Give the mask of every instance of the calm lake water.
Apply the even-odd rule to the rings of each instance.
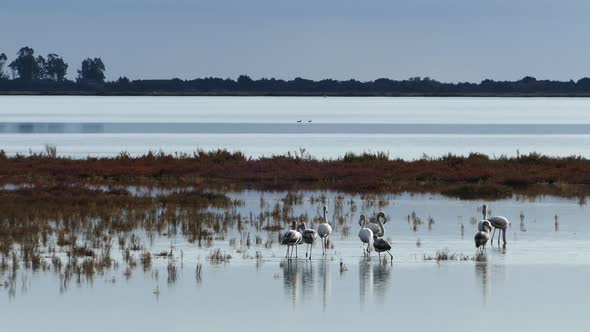
[[[173,251],[173,258],[155,257],[147,272],[122,260],[123,253],[114,243],[112,255],[117,265],[102,272],[65,281],[63,269],[55,273],[49,248],[43,248],[42,259],[52,268],[33,271],[25,267],[0,269],[0,311],[6,331],[158,331],[300,331],[305,328],[350,331],[385,329],[405,331],[529,331],[582,330],[586,328],[587,278],[590,272],[590,211],[585,201],[547,197],[527,198],[520,197],[492,202],[455,200],[436,195],[343,195],[331,192],[302,192],[301,201],[288,208],[289,218],[301,218],[316,228],[323,204],[329,207],[328,221],[333,225],[332,248],[324,258],[318,241],[314,247],[312,260],[285,261],[285,247],[276,244],[279,234],[288,228],[282,219],[282,229],[267,231],[255,226],[261,218],[271,218],[274,209],[283,210],[287,193],[245,191],[228,194],[243,203],[226,212],[210,208],[210,212],[231,217],[228,228],[215,236],[213,242],[200,246],[173,232],[149,237],[142,228],[130,230],[151,254]],[[11,154],[43,151],[44,144],[55,144],[59,155],[78,157],[115,155],[124,150],[134,155],[160,149],[169,152],[192,152],[198,148],[239,150],[253,156],[282,154],[302,149],[319,158],[335,158],[348,152],[388,151],[391,157],[414,158],[475,151],[494,155],[539,152],[552,155],[590,155],[590,99],[578,98],[314,98],[220,97],[1,97],[0,102],[0,148]],[[357,224],[360,213],[371,216],[382,209],[388,217],[385,236],[393,244],[394,263],[380,262],[374,252],[370,259],[363,257]],[[493,214],[510,218],[507,248],[489,247],[483,261],[471,260],[475,253],[473,238],[481,213],[476,209],[487,202]],[[468,260],[436,262],[424,259],[443,249]],[[214,248],[233,257],[227,263],[217,263],[209,259]],[[68,260],[65,247],[56,246],[51,237],[49,242],[64,263]],[[164,191],[132,188],[137,195],[156,195]],[[172,281],[169,266],[173,262],[178,269]],[[137,216],[139,212],[115,211],[121,215]],[[305,257],[304,245],[297,248],[300,259]],[[132,251],[135,262],[140,260],[141,251]],[[407,219],[414,211],[421,223]],[[80,244],[93,232],[79,235]],[[201,278],[197,278],[196,266],[202,266]],[[242,230],[238,230],[236,215],[240,216]],[[15,190],[9,184],[1,190]]]
[[[166,152],[193,152],[198,148],[239,150],[252,156],[292,153],[301,149],[318,158],[335,158],[348,152],[379,151],[389,152],[392,158],[418,159],[424,154],[437,157],[448,153],[463,154],[479,152],[497,156],[533,152],[555,155],[582,155],[590,158],[590,149],[587,143],[590,136],[590,99],[582,98],[354,98],[276,97],[90,97],[0,96],[0,148],[11,154],[43,151],[45,144],[55,144],[59,155],[81,158],[88,156],[110,156],[126,151],[132,155],[144,154],[151,150],[162,150]]]
[[[167,258],[156,258],[150,271],[144,273],[139,266],[131,269],[131,275],[125,275],[123,266],[63,288],[63,277],[52,271],[32,272],[20,268],[14,281],[0,288],[0,312],[7,318],[3,323],[5,330],[32,331],[106,331],[110,330],[181,331],[200,329],[211,331],[243,330],[248,331],[299,331],[305,327],[347,331],[377,328],[416,331],[435,329],[439,331],[472,331],[475,325],[479,331],[518,330],[552,331],[559,329],[584,330],[586,305],[590,290],[587,286],[590,259],[588,207],[582,202],[551,197],[509,199],[492,202],[455,200],[436,195],[383,195],[375,196],[341,195],[330,192],[302,192],[300,202],[292,206],[291,216],[303,216],[316,228],[322,205],[327,204],[329,211],[328,219],[334,227],[332,238],[333,247],[324,258],[317,242],[312,261],[299,260],[289,262],[284,259],[285,248],[275,243],[269,247],[254,243],[249,247],[229,243],[246,235],[276,238],[277,232],[257,231],[248,220],[282,205],[287,193],[231,192],[232,197],[244,201],[235,211],[244,217],[244,229],[239,233],[234,222],[224,233],[224,238],[204,247],[189,243],[181,236],[159,237],[147,242],[152,253],[173,249],[179,268],[177,280],[167,281]],[[485,261],[449,261],[438,263],[423,259],[442,249],[472,257],[475,252],[473,237],[481,213],[477,210],[484,202],[490,206],[492,214],[502,214],[511,220],[507,248],[489,247]],[[364,258],[357,234],[359,213],[373,215],[378,209],[386,212],[385,236],[393,243],[394,263],[380,262],[374,252],[370,259]],[[206,258],[215,247],[232,256],[228,263],[212,263]],[[408,217],[413,211],[423,222],[415,230]],[[195,268],[198,262],[203,264],[201,279],[196,278]],[[3,282],[10,278],[5,272],[0,278]],[[302,245],[298,251],[302,259],[305,250]],[[428,226],[428,216],[435,220]],[[340,261],[347,268],[341,272]],[[115,261],[125,264],[114,254]]]

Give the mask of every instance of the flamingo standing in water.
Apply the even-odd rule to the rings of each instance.
[[[375,251],[379,253],[379,260],[381,261],[380,257],[380,253],[382,252],[386,252],[390,255],[391,259],[392,262],[393,260],[393,256],[390,252],[390,251],[392,247],[390,243],[386,240],[382,238],[378,238],[377,235],[373,235],[373,246],[375,250]]]
[[[487,220],[483,220],[480,224],[481,224],[481,230],[479,230],[478,234],[477,232],[474,238],[476,248],[478,249],[479,253],[482,253],[486,251],[486,245],[489,239],[490,239],[489,232],[491,231],[492,227],[491,223]],[[479,229],[479,224],[478,227]]]
[[[362,221],[361,228],[358,234],[359,238],[363,243],[363,247],[364,255],[369,255],[370,257],[370,242],[373,237],[373,233],[371,229],[366,227],[366,218],[362,218]],[[365,246],[366,243],[366,248]]]
[[[383,226],[387,221],[384,211],[380,211],[377,215],[376,219],[376,223],[369,223],[364,226],[372,230],[373,234],[377,236],[378,237],[383,237],[385,232]],[[366,219],[364,215],[361,215],[362,220],[364,218]],[[362,223],[361,219],[358,224]]]
[[[292,224],[292,229],[289,230],[285,232],[281,238],[281,244],[287,246],[287,251],[286,258],[291,259],[292,259],[292,248],[295,247],[296,254],[295,258],[297,258],[297,245],[301,243],[302,241],[302,234],[298,231],[296,229],[296,224],[294,220]],[[291,256],[289,256],[289,250],[291,247]]]
[[[506,238],[506,234],[507,228],[510,223],[507,218],[501,216],[497,216],[487,217],[487,206],[484,204],[482,208],[483,218],[484,220],[488,220],[494,228],[491,239],[491,243],[493,244],[495,234],[497,228],[499,231],[502,235],[502,239],[505,246],[507,243]],[[498,245],[500,245],[500,233],[498,239]]]
[[[306,257],[308,257],[311,261],[311,257],[313,245],[317,238],[317,233],[314,229],[308,228],[306,227],[306,223],[304,222],[298,226],[298,231],[302,234],[302,238],[303,242],[307,244],[306,251]],[[308,249],[309,251],[309,257],[308,254]]]
[[[325,255],[326,250],[327,246],[328,237],[330,236],[332,232],[332,228],[328,222],[327,219],[327,213],[328,211],[326,206],[323,206],[323,214],[324,222],[319,225],[318,224],[317,233],[318,235],[322,240],[323,255]]]

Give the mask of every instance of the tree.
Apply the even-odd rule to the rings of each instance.
[[[47,62],[46,61],[42,56],[38,56],[36,59],[36,66],[38,67],[38,71],[36,77],[33,78],[38,80],[43,79],[47,78],[46,77],[45,67],[47,66]]]
[[[56,81],[63,81],[65,78],[67,72],[68,64],[64,62],[62,58],[56,54],[52,53],[53,54],[48,54],[46,62],[44,68],[46,78]]]
[[[105,78],[104,72],[105,68],[104,64],[100,58],[96,58],[92,59],[87,57],[82,63],[81,69],[78,70],[78,76],[77,81],[83,81],[103,83]]]
[[[244,91],[252,88],[254,84],[254,82],[249,76],[245,75],[240,75],[237,80],[237,82],[239,89]]]
[[[17,58],[11,62],[9,66],[12,70],[18,74],[19,79],[27,81],[35,80],[43,78],[43,68],[42,66],[44,61],[43,57],[38,57],[37,60],[34,56],[34,50],[29,47],[22,47],[17,53]]]
[[[0,79],[7,79],[8,77],[5,72],[4,69],[5,64],[7,60],[7,56],[3,53],[0,53]]]

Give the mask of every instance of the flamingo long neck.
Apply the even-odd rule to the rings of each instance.
[[[488,206],[484,205],[482,210],[483,216],[483,220],[487,220],[487,207]]]
[[[323,212],[324,222],[327,223],[328,223],[327,218],[327,212],[325,208],[324,207]]]
[[[383,235],[384,233],[384,229],[383,222],[380,217],[380,215],[378,215],[377,219],[378,225],[380,229],[381,234]]]

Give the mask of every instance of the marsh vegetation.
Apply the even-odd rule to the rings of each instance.
[[[534,153],[512,157],[492,158],[486,155],[474,153],[464,157],[449,154],[438,158],[424,156],[417,160],[390,159],[389,154],[377,153],[348,154],[338,159],[317,159],[305,152],[257,158],[251,158],[240,152],[231,152],[226,150],[196,151],[192,154],[180,153],[150,152],[142,156],[134,157],[123,151],[116,157],[75,159],[56,157],[55,146],[45,146],[46,153],[17,154],[10,157],[0,149],[0,184],[19,184],[41,186],[79,185],[126,186],[189,187],[194,186],[227,190],[241,190],[245,189],[298,191],[303,190],[331,190],[353,193],[399,193],[403,192],[424,193],[440,193],[447,196],[465,199],[500,199],[510,197],[514,194],[531,195],[552,195],[584,199],[590,191],[590,160],[579,156],[563,157],[551,157]]]

